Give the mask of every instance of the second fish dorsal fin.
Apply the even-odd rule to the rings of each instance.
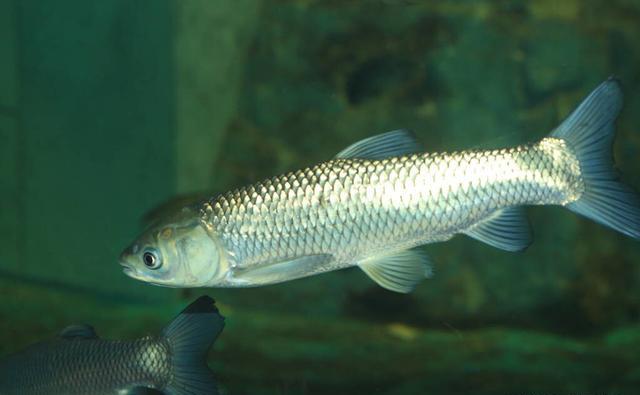
[[[334,159],[360,159],[379,160],[391,157],[418,153],[423,151],[412,132],[404,129],[400,129],[363,139],[347,147],[336,155]]]
[[[532,243],[532,235],[529,223],[526,214],[525,209],[521,207],[510,207],[496,212],[483,221],[462,232],[467,235],[492,246],[504,250],[513,252],[525,250]]]
[[[95,330],[92,326],[85,324],[80,324],[76,325],[72,325],[65,328],[60,332],[59,336],[64,339],[69,340],[97,339],[98,336]]]
[[[412,291],[418,283],[424,279],[432,276],[432,267],[427,255],[422,251],[418,249],[412,249],[399,251],[389,254],[368,258],[358,263],[359,266],[371,279],[384,288],[393,291],[403,293],[408,293]]]
[[[216,387],[216,383],[212,373],[209,369],[206,362],[206,356],[209,349],[223,330],[225,322],[218,310],[213,299],[207,296],[202,296],[187,307],[162,331],[161,338],[166,341],[170,348],[171,378],[164,386],[163,393],[169,395],[215,395],[219,394]]]

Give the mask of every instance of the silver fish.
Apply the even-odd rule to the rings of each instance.
[[[138,280],[171,287],[245,287],[276,283],[356,265],[382,287],[399,292],[408,292],[432,272],[427,255],[414,247],[448,240],[457,234],[464,234],[509,252],[524,250],[532,241],[523,205],[560,205],[634,238],[640,238],[640,200],[632,190],[620,183],[613,164],[612,145],[615,131],[614,124],[622,105],[622,94],[617,81],[610,78],[597,87],[561,125],[540,141],[511,148],[490,150],[471,150],[448,153],[423,153],[413,136],[405,130],[394,131],[360,141],[342,151],[333,159],[315,166],[269,179],[189,206],[151,227],[122,253],[120,261],[126,274]]]
[[[40,395],[44,394],[67,395],[132,395],[153,394],[176,395],[218,395],[214,379],[206,364],[205,357],[207,351],[224,327],[224,318],[220,315],[211,298],[201,297],[190,305],[167,326],[159,337],[147,337],[132,341],[112,341],[98,338],[93,328],[87,325],[75,325],[64,329],[56,339],[39,343],[0,361],[0,395]]]

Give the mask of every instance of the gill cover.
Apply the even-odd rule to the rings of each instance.
[[[208,284],[219,274],[220,250],[216,242],[208,233],[201,223],[198,210],[193,206],[187,206],[180,209],[163,219],[157,220],[121,255],[121,263],[124,267],[125,274],[136,279],[157,285],[171,287],[200,287]],[[156,257],[152,266],[147,255],[151,253]]]

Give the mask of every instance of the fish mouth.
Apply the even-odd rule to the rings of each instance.
[[[137,279],[136,270],[131,267],[130,265],[123,261],[119,261],[119,263],[122,267],[123,273],[129,277],[136,279]]]
[[[161,287],[178,288],[176,286],[148,278],[148,277],[141,274],[138,270],[134,268],[124,260],[120,260],[119,263],[122,267],[123,273],[130,278],[148,283],[152,285],[161,286]]]

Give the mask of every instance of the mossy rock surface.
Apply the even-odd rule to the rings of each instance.
[[[576,339],[544,332],[513,329],[498,326],[479,329],[461,330],[451,327],[446,329],[414,326],[398,322],[376,323],[351,319],[329,319],[311,314],[274,313],[258,309],[238,309],[232,304],[218,303],[222,314],[226,316],[226,327],[209,356],[209,363],[228,394],[350,394],[472,393],[476,394],[519,393],[524,388],[535,393],[602,393],[633,394],[640,382],[637,367],[640,363],[640,326],[628,326],[597,336]],[[189,302],[161,305],[146,303],[131,304],[36,287],[0,282],[0,290],[22,295],[22,301],[8,301],[0,306],[0,338],[5,339],[0,346],[0,356],[15,351],[37,341],[54,336],[70,323],[91,322],[103,338],[129,339],[157,333]],[[42,318],[35,326],[33,316]]]

